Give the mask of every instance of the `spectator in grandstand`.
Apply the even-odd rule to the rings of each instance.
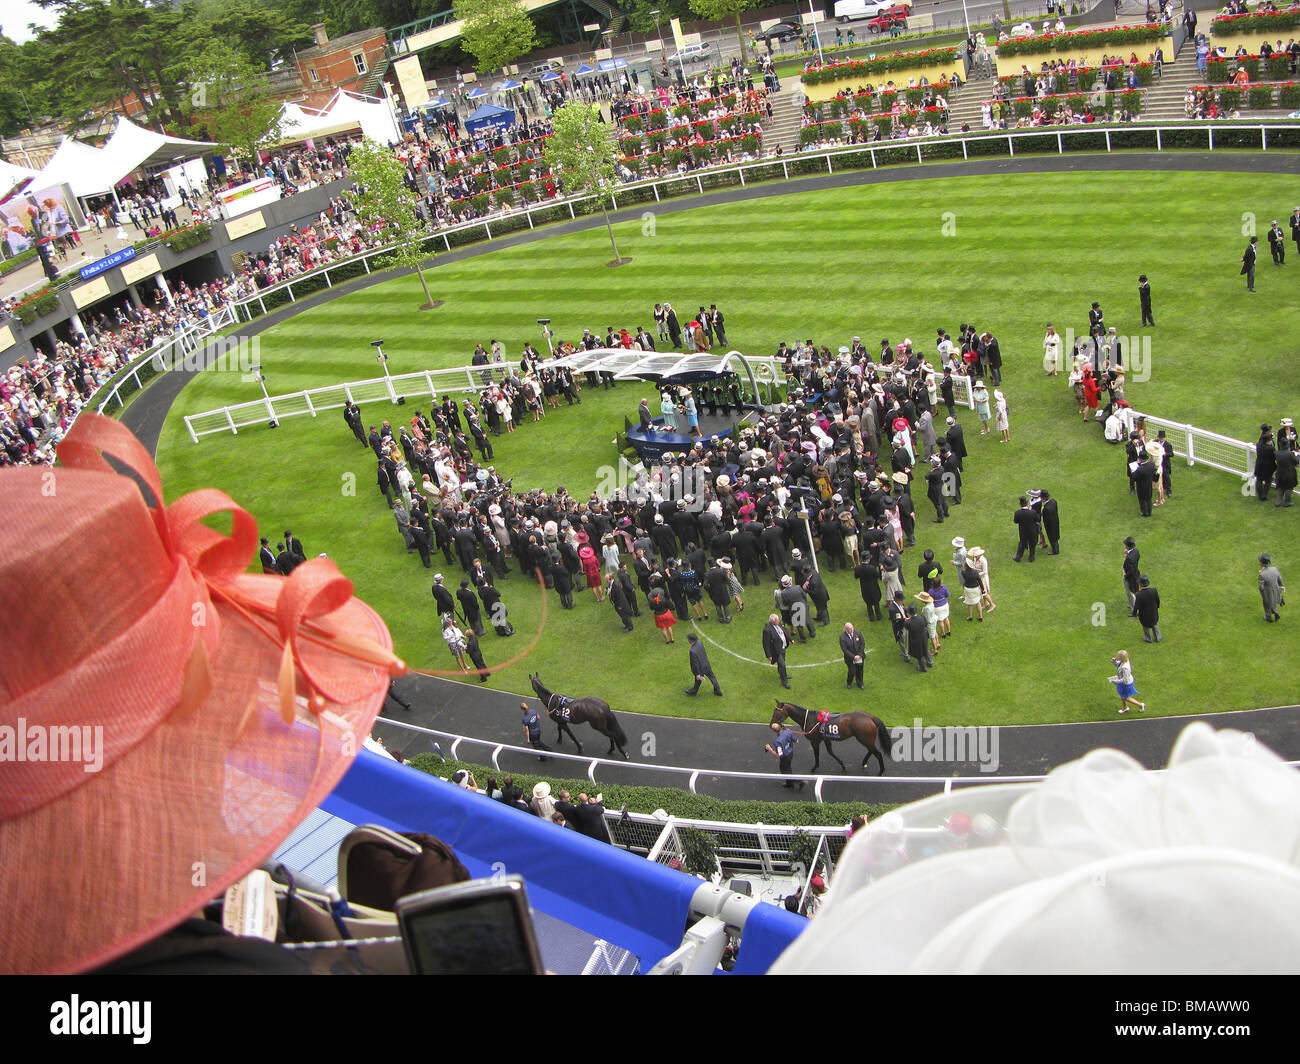
[[[562,790],[558,796],[559,800],[555,804],[555,809],[564,817],[565,821],[581,833],[594,840],[607,843],[611,842],[605,825],[603,799],[603,794],[597,794],[593,799],[584,793],[578,795],[576,804],[571,802],[569,793]]]

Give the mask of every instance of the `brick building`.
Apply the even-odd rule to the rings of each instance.
[[[322,106],[340,89],[356,92],[362,91],[371,73],[382,61],[387,43],[387,30],[381,27],[360,30],[334,40],[329,39],[323,23],[311,26],[316,40],[315,46],[296,52],[296,63],[306,97],[302,102],[309,106]]]

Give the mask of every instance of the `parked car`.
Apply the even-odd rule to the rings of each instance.
[[[910,4],[897,4],[889,0],[835,0],[834,15],[837,22],[842,23],[855,20],[876,18],[895,8],[903,9],[905,18],[910,12]]]
[[[894,5],[883,12],[868,22],[868,31],[873,34],[887,33],[896,25],[905,30],[910,9],[905,5]]]
[[[804,31],[800,23],[793,21],[782,21],[755,34],[755,40],[760,41],[774,40],[784,41],[800,37]]]
[[[550,71],[562,72],[563,66],[561,60],[549,60],[540,63],[532,67],[527,71],[525,76],[535,81]]]
[[[708,61],[712,54],[712,45],[705,42],[697,42],[683,46],[681,50],[670,57],[670,62],[692,64]]]

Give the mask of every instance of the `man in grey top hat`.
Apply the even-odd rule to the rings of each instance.
[[[1284,604],[1284,592],[1283,579],[1277,567],[1273,565],[1269,554],[1262,554],[1259,558],[1260,565],[1258,585],[1262,600],[1266,623],[1281,619],[1277,611],[1278,606]]]

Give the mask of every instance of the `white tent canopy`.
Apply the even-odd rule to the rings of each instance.
[[[291,103],[284,104],[281,114],[281,144],[358,129],[364,137],[382,144],[401,142],[401,137],[387,101],[339,90],[324,109],[318,110]]]
[[[218,145],[167,136],[138,126],[120,116],[115,132],[101,149],[64,137],[57,151],[39,175],[39,179],[50,185],[67,183],[78,198],[108,193],[122,180],[142,167],[162,167],[202,156],[216,149]]]
[[[169,167],[190,159],[198,158],[218,149],[218,145],[164,135],[138,126],[123,117],[119,117],[116,129],[103,148],[104,161],[115,183],[138,169]]]
[[[19,165],[10,163],[0,158],[0,192],[6,192],[14,186],[40,176],[40,171]]]
[[[115,183],[104,164],[103,151],[64,136],[54,155],[41,172],[40,180],[47,185],[67,184],[77,198],[101,194],[109,191]]]

